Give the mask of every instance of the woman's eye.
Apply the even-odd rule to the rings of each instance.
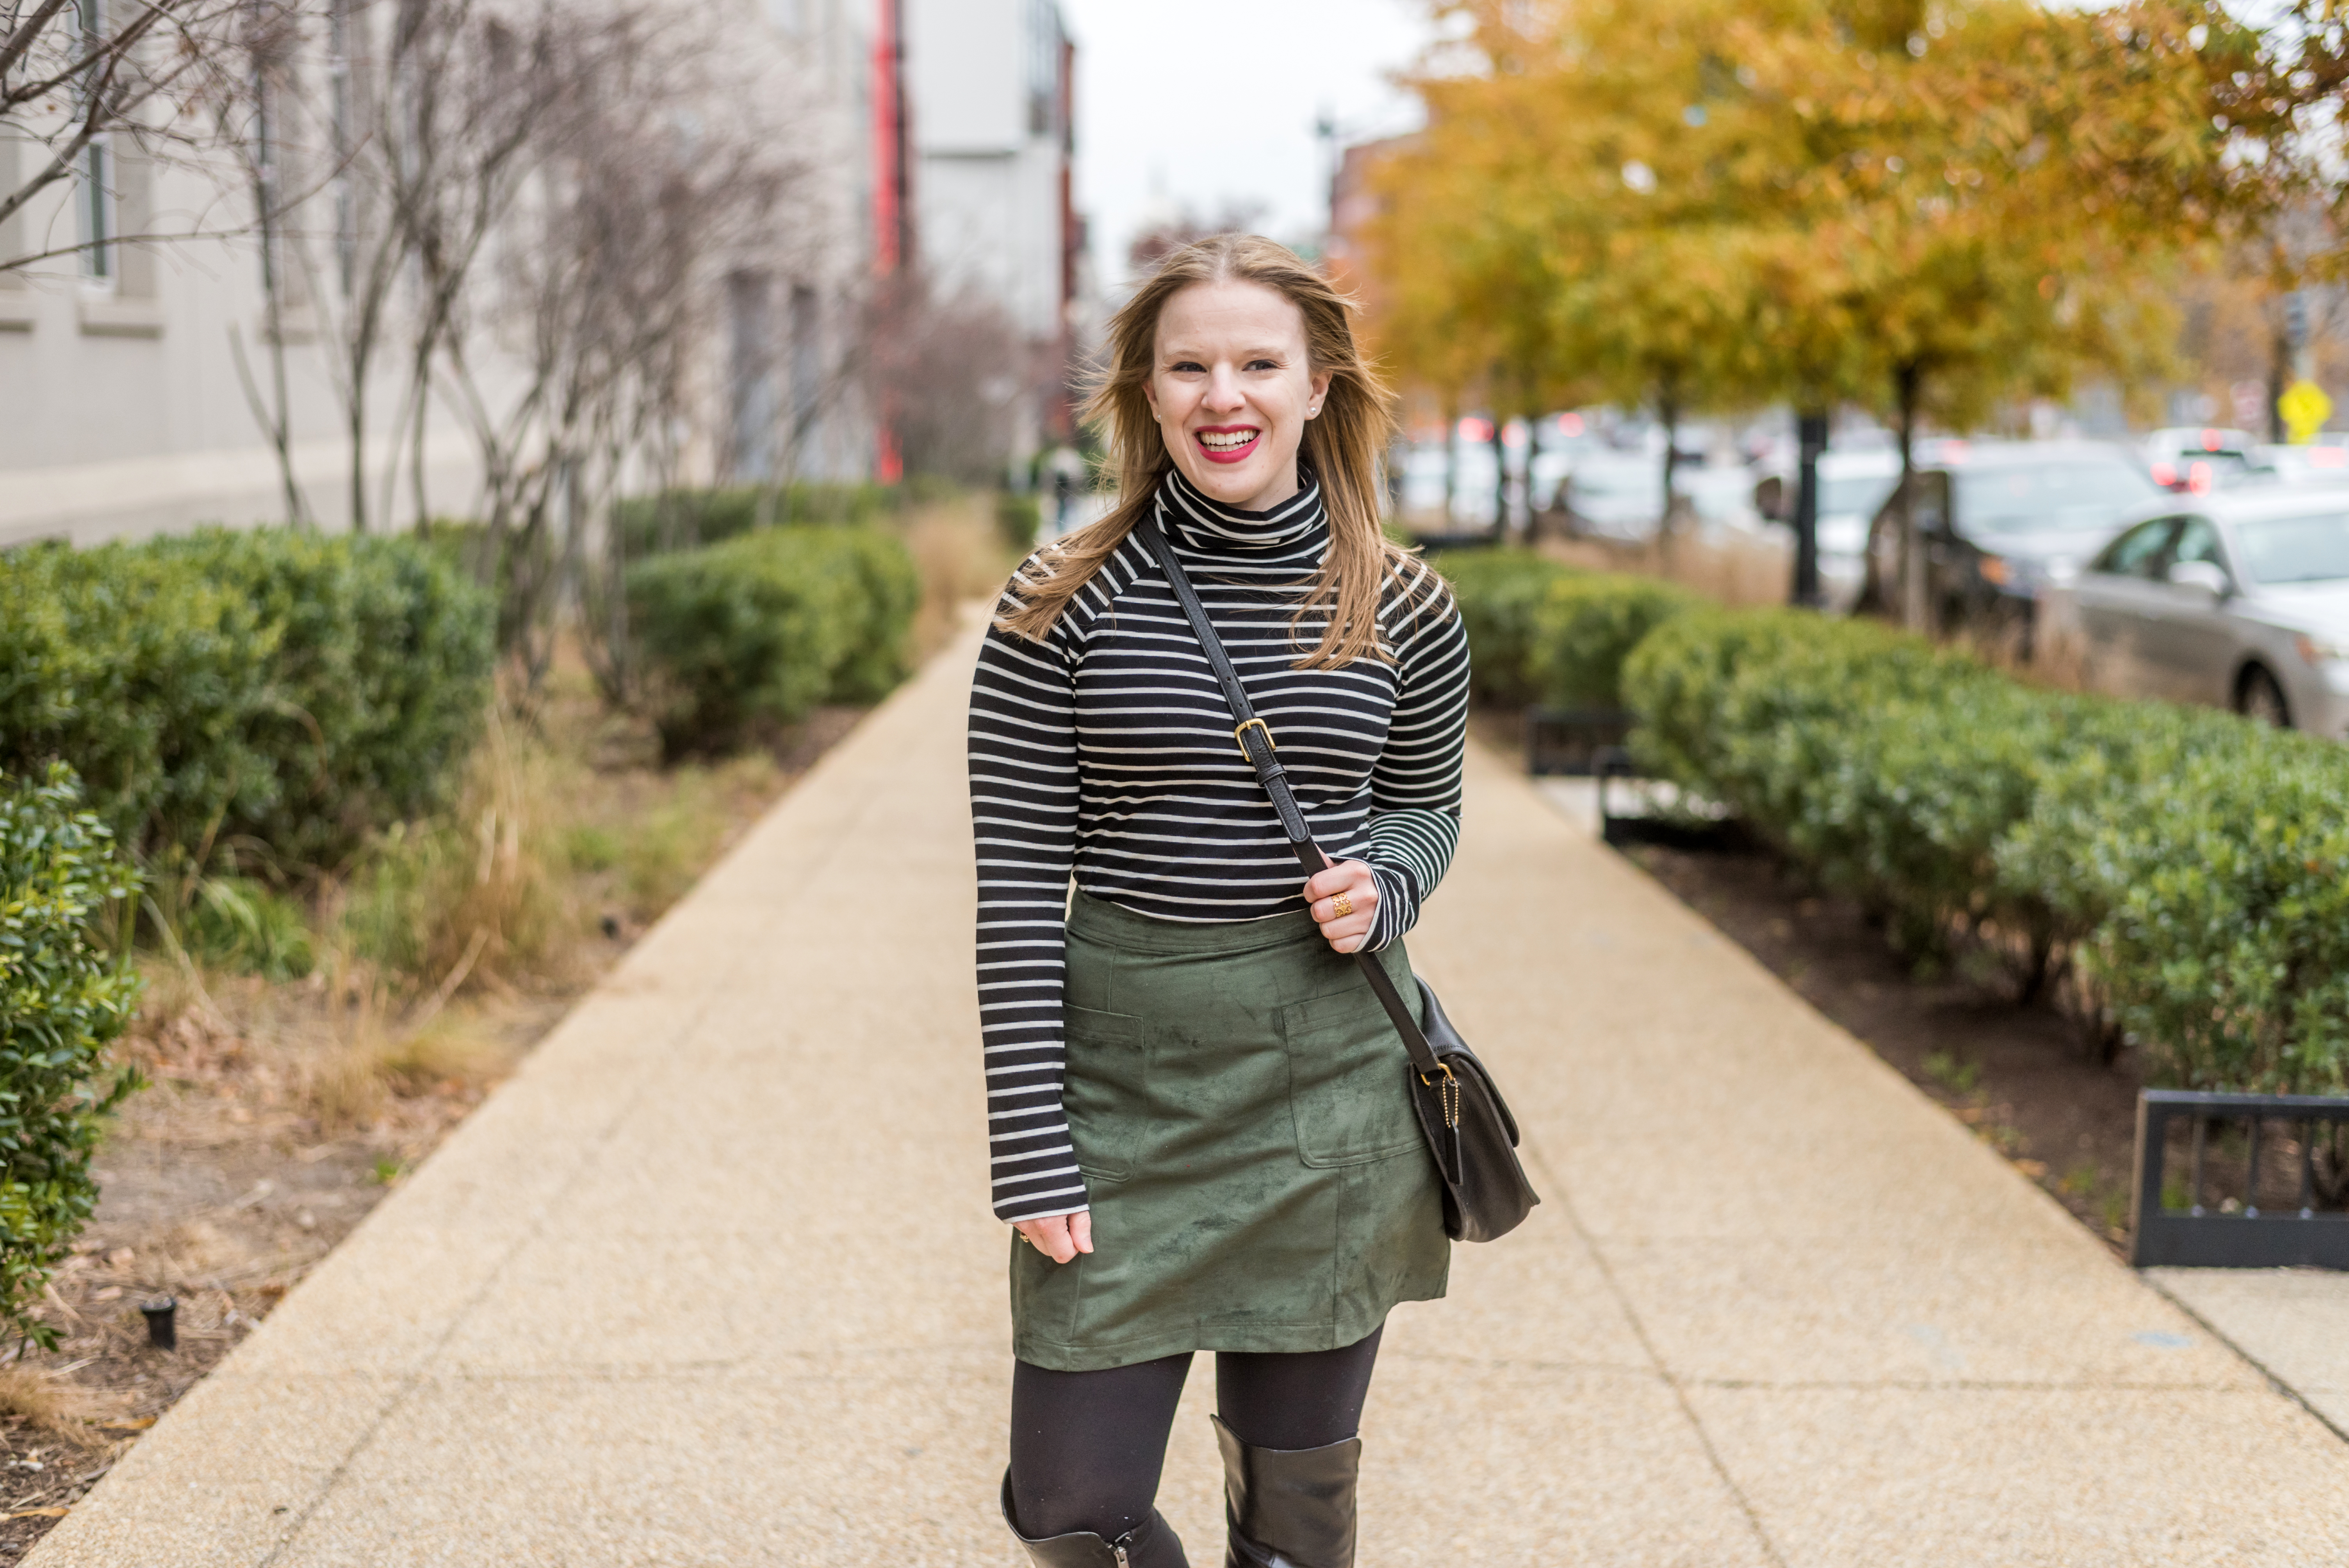
[[[1259,358],[1250,362],[1247,366],[1249,371],[1265,370],[1275,370],[1278,368],[1277,363],[1268,358]]]
[[[1203,373],[1206,367],[1195,361],[1181,361],[1174,364],[1170,368],[1176,373]]]

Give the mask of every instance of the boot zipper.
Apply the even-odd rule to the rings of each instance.
[[[1130,1568],[1130,1562],[1125,1545],[1117,1543],[1112,1546],[1118,1568]]]

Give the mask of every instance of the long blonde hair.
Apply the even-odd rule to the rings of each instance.
[[[1433,574],[1381,533],[1378,471],[1381,456],[1394,436],[1396,398],[1358,349],[1348,318],[1355,304],[1287,247],[1257,235],[1224,234],[1196,242],[1169,254],[1110,322],[1108,354],[1082,415],[1101,434],[1115,465],[1121,501],[1108,515],[1046,547],[1011,580],[1007,593],[1018,603],[995,623],[1007,633],[1043,641],[1067,605],[1154,507],[1163,478],[1173,463],[1144,389],[1155,365],[1155,329],[1166,301],[1194,284],[1241,281],[1267,285],[1298,306],[1302,314],[1309,368],[1331,377],[1319,417],[1306,422],[1299,459],[1319,480],[1332,542],[1298,619],[1326,604],[1330,612],[1319,645],[1296,662],[1303,668],[1338,667],[1362,657],[1381,658],[1377,614],[1389,572],[1405,568],[1415,586]]]

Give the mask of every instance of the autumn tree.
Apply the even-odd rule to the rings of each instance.
[[[1441,385],[1505,345],[1550,364],[1547,380],[1593,384],[1614,401],[1651,405],[1668,420],[1684,407],[1784,400],[1805,411],[1857,399],[1883,410],[1909,436],[1927,415],[1961,427],[2019,393],[2059,394],[2090,370],[2132,376],[2158,359],[2168,334],[2159,284],[2170,257],[2220,230],[2257,195],[2241,170],[2265,155],[2296,91],[2268,39],[2199,0],[2145,0],[2102,11],[2064,11],[2020,0],[1926,5],[1908,0],[1480,1],[1445,7],[1468,26],[1420,76],[1429,129],[1390,166],[1376,255],[1395,319],[1387,328],[1408,370]]]

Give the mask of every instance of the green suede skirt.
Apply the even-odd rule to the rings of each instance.
[[[1257,922],[1193,924],[1154,920],[1077,893],[1067,932],[1065,1105],[1092,1210],[1093,1252],[1061,1266],[1014,1238],[1009,1275],[1017,1357],[1045,1368],[1091,1371],[1196,1350],[1288,1353],[1353,1345],[1380,1326],[1395,1303],[1441,1297],[1449,1267],[1438,1178],[1409,1101],[1404,1047],[1351,959],[1333,953],[1305,912]],[[1400,943],[1381,955],[1405,995],[1415,995]]]

